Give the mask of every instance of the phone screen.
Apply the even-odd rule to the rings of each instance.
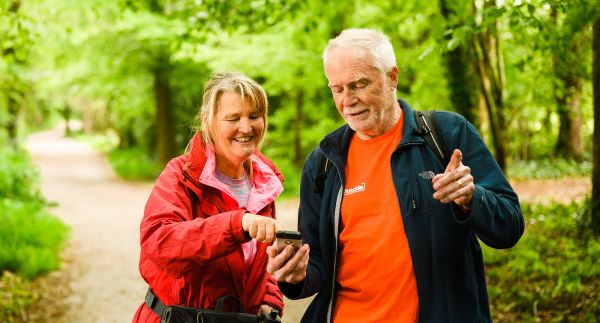
[[[302,234],[298,231],[276,231],[276,247],[278,253],[282,252],[288,245],[292,245],[296,251],[302,246]]]

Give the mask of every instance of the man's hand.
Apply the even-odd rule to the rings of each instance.
[[[305,279],[309,258],[309,253],[310,249],[308,244],[305,244],[294,253],[294,249],[293,246],[288,246],[278,255],[276,247],[270,245],[267,249],[267,254],[269,258],[267,266],[267,271],[274,276],[275,279],[279,282],[298,283]]]
[[[455,149],[448,164],[444,173],[442,174],[437,174],[432,180],[434,191],[433,198],[439,200],[443,203],[453,202],[458,205],[469,210],[474,190],[474,181],[469,167],[462,164],[462,151]]]
[[[243,230],[247,232],[251,238],[256,238],[256,240],[265,243],[271,243],[275,237],[275,233],[278,229],[280,227],[276,220],[268,217],[249,213],[246,213],[242,219],[242,226]]]

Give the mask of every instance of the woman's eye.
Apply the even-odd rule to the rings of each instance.
[[[250,119],[255,120],[260,119],[261,117],[261,116],[257,114],[255,115],[250,115]]]

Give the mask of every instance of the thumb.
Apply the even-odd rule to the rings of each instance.
[[[448,172],[457,168],[460,164],[462,160],[462,153],[459,149],[455,149],[447,166],[445,172]]]

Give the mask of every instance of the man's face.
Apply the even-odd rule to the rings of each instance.
[[[373,56],[365,49],[350,49],[336,48],[329,53],[325,67],[325,71],[333,97],[338,111],[351,128],[356,131],[361,139],[370,139],[381,135],[393,127],[397,119],[393,117],[398,114],[395,98],[395,90],[397,82],[397,68],[393,68],[387,75],[382,74],[375,66]]]

